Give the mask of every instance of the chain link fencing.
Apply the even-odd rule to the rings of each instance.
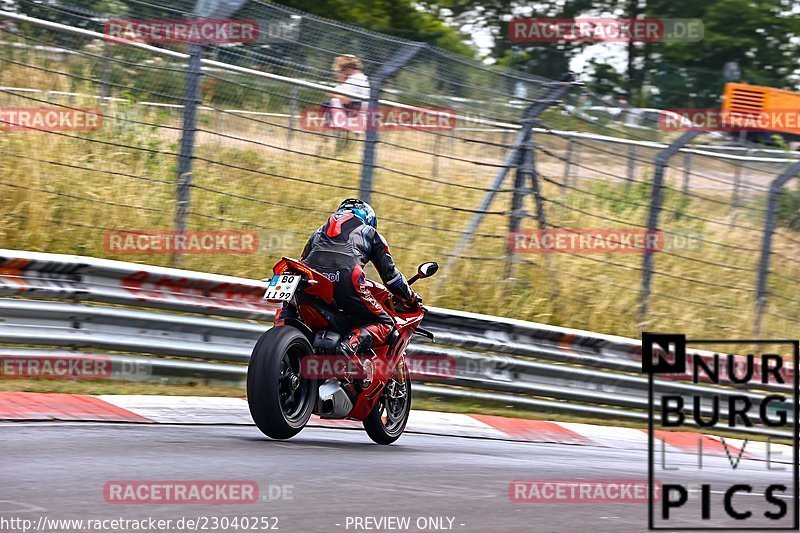
[[[345,197],[368,196],[399,265],[407,272],[424,260],[438,260],[449,267],[422,290],[427,303],[635,337],[643,330],[674,330],[706,335],[747,336],[757,325],[763,335],[781,338],[799,333],[795,314],[800,242],[796,180],[772,186],[796,165],[797,154],[737,144],[719,135],[703,135],[678,150],[676,134],[662,130],[659,112],[615,106],[573,82],[556,81],[496,68],[431,47],[322,19],[275,4],[250,0],[234,18],[257,21],[260,33],[255,43],[203,45],[200,55],[188,44],[125,42],[104,36],[109,19],[193,18],[194,1],[127,0],[113,3],[114,12],[98,13],[63,2],[18,1],[0,27],[0,109],[95,110],[103,125],[91,132],[43,128],[4,132],[0,138],[0,243],[2,247],[111,258],[249,277],[264,277],[280,255],[298,256],[307,238]],[[445,128],[358,131],[308,128],[307,116],[331,98],[334,58],[343,54],[358,55],[372,84],[372,104],[388,109],[443,109],[456,118]],[[126,237],[174,231],[243,232],[256,236],[257,249],[196,254],[109,246],[109,235]],[[531,237],[544,230],[565,235],[592,232],[602,235],[599,246],[621,232],[659,232],[658,248],[625,250],[568,247],[547,253]],[[197,59],[197,93],[190,91],[193,52]],[[675,153],[665,160],[663,153],[672,145]]]

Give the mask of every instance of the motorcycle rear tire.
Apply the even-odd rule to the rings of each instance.
[[[287,439],[293,437],[305,427],[311,415],[317,400],[318,388],[317,381],[301,377],[299,365],[303,356],[313,353],[311,344],[303,333],[291,326],[276,326],[267,331],[260,337],[253,350],[248,367],[247,382],[247,397],[251,415],[256,425],[262,433],[273,439]],[[298,389],[287,388],[286,370],[290,367],[299,378]],[[293,397],[299,388],[300,394],[295,402]]]

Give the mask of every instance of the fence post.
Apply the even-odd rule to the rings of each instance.
[[[629,191],[635,179],[636,165],[638,155],[637,146],[632,144],[629,148],[627,171],[625,187],[626,194]]]
[[[532,171],[525,154],[530,150],[530,147],[526,146],[520,149],[516,163],[517,169],[514,179],[514,188],[511,201],[511,208],[509,220],[509,229],[510,233],[518,231],[521,225],[521,221],[524,216],[524,197],[528,192],[526,189],[527,177]]]
[[[795,176],[800,175],[800,160],[791,165],[770,184],[769,195],[766,209],[764,231],[756,285],[756,300],[755,335],[760,334],[763,314],[767,304],[768,294],[767,286],[770,258],[772,251],[772,239],[776,227],[778,200],[783,185]]]
[[[103,44],[103,68],[101,78],[101,88],[100,95],[103,100],[110,96],[110,89],[109,85],[110,81],[111,61],[110,59],[111,53],[111,44],[106,40]]]
[[[689,131],[684,133],[665,149],[658,153],[655,159],[655,167],[652,193],[647,225],[647,235],[657,231],[659,218],[663,200],[664,176],[669,159],[701,133],[700,131]],[[650,245],[645,245],[642,273],[642,279],[639,300],[639,314],[638,319],[640,323],[644,323],[647,317],[652,275],[654,266],[654,258]]]
[[[522,220],[525,215],[524,206],[524,198],[528,194],[527,185],[527,176],[533,172],[529,160],[526,155],[532,149],[527,145],[520,148],[516,163],[517,169],[514,178],[514,188],[511,201],[511,207],[509,219],[509,237],[520,230]],[[510,279],[513,274],[513,265],[516,259],[516,252],[510,237],[507,246],[506,279]]]
[[[459,255],[466,249],[498,190],[500,189],[511,167],[520,164],[521,151],[530,141],[534,119],[551,105],[558,103],[558,99],[573,85],[567,82],[554,84],[541,99],[529,105],[523,113],[521,122],[522,128],[518,131],[513,144],[506,157],[502,166],[489,189],[476,210],[461,238],[454,248],[446,264],[445,275],[440,276],[438,284],[442,283]]]
[[[370,202],[374,178],[374,171],[376,159],[376,152],[379,135],[377,129],[374,125],[371,117],[376,116],[378,112],[380,96],[384,85],[388,78],[395,74],[415,56],[427,46],[423,43],[408,43],[401,48],[385,63],[381,66],[371,80],[370,95],[368,106],[368,124],[364,146],[360,190],[360,198],[366,202]]]
[[[743,187],[741,182],[740,185],[740,193],[739,198],[742,203],[746,203],[749,199],[748,188],[745,184]],[[754,151],[752,148],[748,148],[745,154],[746,157],[751,157],[754,155]],[[746,181],[746,178],[741,181]]]
[[[192,162],[197,122],[197,109],[200,98],[201,65],[203,52],[203,45],[193,44],[190,47],[190,54],[185,84],[183,103],[183,123],[179,159],[178,164],[176,209],[174,226],[179,235],[186,232],[186,220],[189,206],[192,175]],[[182,266],[183,256],[180,246],[176,246],[171,257],[171,266],[176,267]]]
[[[433,179],[438,178],[439,164],[439,158],[441,139],[441,134],[436,133],[435,136],[434,142],[432,170],[432,175]]]
[[[684,155],[683,182],[682,190],[684,195],[688,195],[689,191],[689,186],[691,170],[692,158],[692,153],[687,151]]]
[[[738,209],[739,205],[739,192],[742,174],[742,164],[737,164],[735,169],[734,176],[734,184],[732,196],[732,209],[734,210]]]
[[[542,231],[548,229],[547,217],[544,208],[544,203],[539,176],[536,170],[535,159],[535,144],[532,137],[528,148],[525,152],[525,160],[522,167],[526,169],[531,181],[531,190],[533,195],[536,208],[536,216],[539,227]]]
[[[738,217],[741,197],[742,196],[740,191],[741,187],[743,166],[744,162],[741,162],[735,166],[734,179],[730,217],[730,225],[734,226]],[[747,149],[745,155],[748,156],[752,153],[752,149]]]
[[[217,132],[220,133],[224,132],[226,126],[225,115],[223,111],[218,109],[216,115],[217,113]],[[221,138],[218,134],[216,137],[217,141],[217,148],[220,148],[222,142]]]
[[[530,175],[531,189],[536,209],[536,217],[539,229],[546,232],[548,228],[547,216],[544,207],[544,201],[539,176],[536,170],[535,157],[535,145],[532,134],[529,146],[525,151],[523,156],[524,158],[522,168],[527,170],[527,175]],[[552,254],[545,253],[544,261],[548,272],[551,300],[555,301],[559,297],[560,291],[556,274],[557,270],[554,268]]]
[[[296,127],[295,122],[295,117],[297,113],[297,107],[298,87],[294,85],[291,90],[290,106],[289,113],[289,127],[287,144],[291,148],[292,141],[294,133]]]
[[[581,143],[576,141],[573,149],[572,158],[572,167],[574,167],[574,175],[572,172],[570,176],[572,179],[572,185],[577,189],[580,187],[579,182],[581,170],[581,161],[582,157],[581,147]]]
[[[567,144],[564,165],[564,169],[563,180],[565,195],[569,183],[569,179],[571,171],[572,156],[573,148],[573,139],[569,137]]]
[[[537,224],[540,230],[546,231],[548,226],[541,189],[535,163],[535,144],[533,140],[533,133],[531,132],[528,141],[520,149],[512,201],[509,229],[509,236],[520,230],[521,220],[525,217],[524,200],[525,195],[532,194],[535,203]],[[550,283],[551,299],[558,298],[559,290],[551,255],[546,253],[544,259],[548,272]],[[516,261],[516,252],[510,239],[508,245],[508,257],[506,273],[506,279],[510,279],[513,275],[513,266]],[[531,120],[531,126],[536,125],[536,119],[534,116]]]

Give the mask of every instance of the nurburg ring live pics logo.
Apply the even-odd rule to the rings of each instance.
[[[745,531],[798,530],[800,519],[798,484],[798,363],[800,348],[798,340],[687,340],[683,334],[642,333],[642,371],[648,374],[648,467],[650,494],[648,505],[648,529],[653,530],[691,531]],[[686,445],[690,440],[692,453],[678,453],[671,445]],[[660,498],[656,501],[651,491],[655,482],[661,486]]]

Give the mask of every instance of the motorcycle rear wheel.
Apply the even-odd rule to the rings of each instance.
[[[384,390],[378,402],[363,423],[364,428],[371,439],[378,444],[387,445],[396,441],[402,434],[405,428],[410,414],[411,404],[411,383],[409,371],[407,365],[403,364],[402,368],[405,393],[402,398],[392,398],[389,383]],[[390,383],[395,382],[395,387],[401,387],[399,381],[395,379],[399,370],[395,370],[395,375]]]
[[[307,355],[313,353],[311,345],[303,333],[290,326],[276,326],[267,331],[260,337],[253,350],[248,367],[247,382],[247,398],[251,414],[256,425],[262,433],[274,439],[288,439],[300,432],[306,425],[312,413],[318,394],[316,381],[302,377],[300,370],[301,359]]]

